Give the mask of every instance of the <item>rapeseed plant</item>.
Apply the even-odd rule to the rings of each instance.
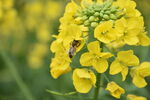
[[[102,87],[109,91],[112,96],[119,99],[121,95],[125,93],[125,89],[119,86],[116,82],[112,82],[108,81],[107,87],[100,86],[100,83],[104,73],[105,73],[109,67],[110,69],[109,71],[110,75],[121,73],[122,77],[122,81],[126,80],[128,73],[130,73],[133,80],[133,84],[139,88],[147,86],[146,80],[145,82],[144,77],[150,76],[150,62],[145,62],[141,63],[139,58],[135,55],[133,50],[119,50],[126,45],[135,46],[150,46],[150,39],[147,35],[147,33],[145,30],[143,17],[140,12],[136,8],[136,3],[132,0],[93,0],[95,1],[89,0],[82,0],[78,1],[72,0],[67,5],[65,11],[64,16],[60,18],[59,34],[52,36],[56,38],[56,40],[52,42],[50,49],[55,55],[50,65],[50,72],[53,78],[57,78],[64,74],[69,72],[73,69],[73,77],[72,75],[73,84],[77,92],[82,93],[88,93],[93,86],[95,88],[95,92],[94,99],[97,100],[98,96],[99,88]],[[73,60],[76,55],[80,56],[79,62],[81,66],[72,67]],[[139,100],[134,98],[136,96],[128,95],[129,100]],[[138,99],[141,100],[146,100],[144,99]]]

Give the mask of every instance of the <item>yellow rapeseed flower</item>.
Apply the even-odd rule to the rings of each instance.
[[[55,78],[55,79],[59,77],[59,76],[68,72],[71,70],[70,63],[71,62],[69,57],[67,55],[63,54],[61,55],[55,55],[55,57],[53,58],[51,63],[50,66],[51,69],[50,72],[53,78]]]
[[[51,43],[50,50],[54,53],[58,53],[56,54],[60,53],[61,53],[61,54],[66,52],[65,47],[63,45],[62,41],[59,39],[56,40]]]
[[[122,76],[122,80],[124,81],[125,80],[128,73],[128,66],[137,66],[139,64],[139,60],[137,56],[134,55],[132,50],[127,50],[129,51],[121,51],[117,54],[117,58],[114,60],[110,66],[110,72],[108,72],[112,75],[117,74],[121,72]]]
[[[118,37],[122,42],[123,40],[124,44],[132,45],[136,45],[139,41],[138,35],[142,32],[144,27],[143,28],[144,24],[143,21],[143,17],[135,17],[128,19],[122,18],[117,21],[116,20],[115,26],[116,30],[117,30],[121,33],[118,33]],[[119,36],[120,34],[120,38]]]
[[[135,1],[131,0],[115,0],[117,1],[113,2],[113,5],[117,6],[121,9],[122,9],[125,14],[126,17],[136,17],[141,15],[140,12],[136,9],[136,5]]]
[[[132,68],[131,71],[131,75],[133,79],[132,81],[134,85],[140,88],[144,87],[148,84],[147,83],[144,78],[148,76],[150,76],[150,62],[143,62],[140,66]]]
[[[76,90],[81,93],[85,93],[89,92],[93,85],[94,87],[96,82],[96,77],[94,73],[90,70],[86,69],[75,69],[73,73],[73,83],[74,85]]]
[[[98,39],[100,41],[105,43],[109,43],[114,40],[116,39],[115,32],[116,34],[116,31],[113,27],[113,22],[111,21],[108,21],[104,22],[100,24],[95,28],[94,33],[94,37]]]
[[[58,35],[58,39],[61,39],[63,41],[63,45],[67,48],[71,47],[70,46],[70,43],[74,40],[83,40],[82,36],[83,34],[82,30],[80,29],[83,27],[79,27],[81,26],[74,24],[70,24],[72,25],[65,25],[64,24],[63,29],[60,30],[60,34]]]
[[[74,20],[74,17],[73,17],[75,14],[77,10],[78,8],[79,10],[79,6],[72,0],[71,2],[67,4],[64,15],[61,19],[60,17],[60,24],[61,22],[60,29],[63,29],[63,27],[68,25],[73,24]]]
[[[107,59],[111,57],[112,56],[114,56],[110,53],[107,53],[101,52],[100,44],[99,41],[95,41],[90,43],[89,43],[87,47],[88,47],[89,52],[87,52],[81,55],[80,62],[82,66],[93,66],[96,70],[97,72],[102,73],[106,71],[108,67],[108,64]]]
[[[125,92],[126,91],[114,82],[110,82],[109,84],[108,82],[108,86],[107,84],[106,90],[108,90],[112,96],[119,99],[122,93],[123,95]]]

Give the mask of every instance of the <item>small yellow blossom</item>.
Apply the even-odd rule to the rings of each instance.
[[[100,43],[98,41],[94,41],[94,42],[89,43],[87,47],[88,47],[89,52],[87,52],[81,55],[80,61],[81,65],[86,66],[93,66],[96,70],[97,72],[102,73],[106,71],[108,67],[108,64],[107,59],[111,57],[112,56],[114,56],[110,53],[107,53],[101,52]]]
[[[147,98],[141,96],[137,96],[132,94],[128,94],[127,96],[127,100],[147,100]]]
[[[150,76],[150,62],[143,62],[140,66],[132,68],[131,71],[131,75],[133,79],[132,81],[134,85],[140,88],[144,87],[148,84],[147,83],[144,78],[145,77]]]
[[[51,69],[50,72],[53,78],[57,79],[59,76],[68,72],[71,70],[70,63],[71,62],[69,57],[64,54],[65,55],[55,55],[55,57],[53,58],[51,63],[50,66]]]
[[[73,17],[75,14],[77,10],[78,8],[79,10],[79,6],[72,0],[71,2],[67,4],[64,15],[61,19],[60,17],[60,24],[61,22],[60,29],[63,29],[63,25],[64,26],[68,25],[73,24],[74,20],[74,17]]]
[[[117,54],[117,58],[114,60],[110,66],[110,72],[108,72],[112,75],[117,74],[121,72],[122,76],[122,80],[124,81],[125,80],[128,73],[128,66],[137,66],[139,64],[139,60],[137,56],[134,55],[132,50],[127,50],[129,51],[121,51]]]
[[[61,27],[64,27],[60,30],[60,34],[58,35],[58,39],[61,39],[63,42],[63,44],[65,48],[69,48],[72,41],[75,40],[83,40],[82,36],[83,34],[82,30],[81,32],[81,27],[80,26],[75,24],[70,24],[72,25],[65,25]]]
[[[89,92],[93,85],[94,87],[96,82],[96,77],[94,73],[90,70],[86,69],[75,69],[73,73],[73,83],[74,85],[76,90],[81,93],[85,93]]]
[[[122,93],[123,95],[125,92],[126,91],[114,82],[110,82],[109,84],[108,82],[108,86],[107,84],[106,90],[108,90],[112,96],[119,99]]]
[[[137,17],[141,15],[140,13],[136,8],[136,3],[132,0],[116,0],[116,1],[112,3],[114,4],[112,5],[117,6],[121,9],[123,9],[123,11],[125,14],[125,16],[129,18],[130,17]]]
[[[100,24],[98,24],[100,25],[96,27],[94,31],[94,37],[101,41],[102,42],[106,43],[110,43],[112,41],[116,39],[115,32],[116,34],[116,31],[113,27],[112,29],[113,25],[113,22],[111,21],[108,21],[104,22]]]
[[[109,52],[105,52],[103,46],[107,46],[109,50],[110,49],[116,49],[122,47],[127,44],[128,45],[139,45],[146,46],[150,45],[150,39],[147,35],[145,31],[144,22],[140,12],[136,8],[136,3],[132,0],[95,0],[97,1],[91,0],[71,0],[67,5],[63,16],[60,20],[59,33],[56,37],[56,40],[52,43],[50,48],[53,53],[55,53],[55,57],[52,59],[51,66],[51,73],[54,78],[58,78],[61,75],[70,71],[71,67],[72,58],[77,52],[81,51],[79,54],[82,53],[80,58],[80,65],[88,67],[93,67],[97,73],[104,73],[108,68],[108,59],[114,55]],[[135,67],[139,65],[139,60],[132,50],[125,51],[119,51],[115,60],[111,63],[110,68],[110,74],[112,75],[120,73],[122,74],[122,80],[124,81],[128,73],[128,67],[134,66],[133,67],[131,72],[131,76],[133,77],[133,83],[137,86],[146,86],[145,82],[144,77],[149,76],[150,74],[149,68],[141,68]],[[92,71],[88,69],[84,68],[83,69],[75,68],[73,72],[73,83],[75,88],[77,92],[84,93],[88,93],[93,86],[95,86],[96,81],[96,77]],[[107,86],[106,90],[110,91],[111,95],[119,99],[121,95],[125,93],[125,90],[118,85],[114,82],[110,82]],[[83,46],[88,49],[84,49],[83,52],[80,50]],[[138,83],[141,81],[143,83]]]
[[[65,49],[61,40],[58,39],[56,40],[51,43],[50,50],[54,53],[65,53]]]
[[[125,44],[132,45],[136,45],[139,41],[138,35],[142,32],[144,27],[142,26],[144,25],[143,22],[143,18],[141,17],[136,17],[128,19],[122,18],[116,21],[115,25],[115,29],[118,30],[119,33],[117,34],[119,39],[125,43]]]

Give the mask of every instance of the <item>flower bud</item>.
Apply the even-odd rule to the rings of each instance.
[[[82,17],[82,21],[83,19],[84,21],[88,19],[88,17],[86,15]]]
[[[97,22],[92,22],[91,25],[91,27],[95,28],[98,24]]]
[[[91,21],[91,22],[95,20],[95,17],[94,16],[90,16],[89,21]]]
[[[89,19],[88,21],[87,19],[84,23],[85,27],[86,26],[90,25]]]
[[[100,17],[103,17],[103,13],[100,13]]]
[[[110,18],[114,20],[118,19],[117,18],[114,14],[110,14]]]
[[[100,13],[99,12],[95,12],[94,16],[96,16],[96,17],[100,15]]]
[[[106,11],[105,14],[110,14],[111,12],[110,11]]]
[[[105,14],[104,16],[103,14],[103,18],[107,20],[109,19],[109,16]]]

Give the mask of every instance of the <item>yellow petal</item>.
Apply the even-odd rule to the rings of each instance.
[[[91,74],[89,74],[87,69],[78,69],[77,71],[76,69],[76,74],[77,74],[79,78],[89,78],[89,80],[91,76],[89,75]]]
[[[149,46],[150,44],[150,39],[147,35],[143,33],[144,34],[141,34],[137,37],[139,37],[139,44],[143,46]]]
[[[80,60],[80,64],[83,66],[91,66],[92,64],[93,58],[94,58],[92,54],[90,53],[85,53],[81,55]]]
[[[139,41],[138,37],[136,36],[125,36],[124,38],[124,42],[129,45],[136,45]]]
[[[117,36],[119,37],[123,35],[124,31],[127,26],[127,23],[125,18],[123,17],[115,22],[115,29],[118,31]]]
[[[144,78],[139,76],[134,76],[132,81],[134,85],[138,87],[138,88],[142,88],[146,86],[147,84]]]
[[[125,80],[128,73],[128,67],[124,66],[121,72],[122,76],[122,81],[124,81]]]
[[[119,52],[117,57],[119,60],[120,61],[129,66],[135,66],[139,65],[139,61],[138,57],[134,55],[132,50],[127,50],[129,51],[121,51]]]
[[[140,75],[144,77],[150,76],[150,62],[144,62],[140,65],[139,69]]]
[[[53,78],[57,79],[60,75],[67,73],[71,70],[71,67],[67,66],[62,66],[60,67],[55,67],[50,70],[50,72]]]
[[[129,18],[127,21],[128,27],[128,29],[132,29],[137,28],[138,29],[143,27],[144,25],[143,17],[131,17],[133,18]],[[133,11],[133,10],[132,9],[132,11]],[[133,34],[134,34],[134,33],[133,32]]]
[[[93,65],[93,66],[96,70],[98,73],[104,73],[108,68],[108,63],[106,59],[97,59],[99,60],[94,60]]]
[[[118,62],[120,61],[115,60],[115,62],[114,60],[110,66],[110,71],[108,72],[112,75],[117,74],[123,70],[123,65]]]
[[[70,13],[75,13],[78,8],[79,10],[79,7],[73,0],[69,3],[68,3],[65,9],[65,12]]]
[[[119,99],[122,93],[123,95],[125,92],[123,88],[122,88],[114,82],[110,82],[110,84],[109,82],[106,88],[106,90],[108,90],[112,96]]]
[[[79,78],[75,75],[73,73],[73,81],[74,79],[73,83],[75,87],[76,90],[81,93],[88,93],[92,87],[91,82],[91,81],[83,78]]]
[[[62,43],[58,40],[54,40],[56,41],[53,41],[50,47],[50,49],[53,53],[56,52],[64,52],[64,48]]]
[[[91,76],[91,81],[93,86],[95,86],[96,82],[96,78],[95,74],[91,71],[89,71],[89,72]]]
[[[100,52],[100,45],[99,41],[93,41],[95,42],[90,42],[87,47],[88,47],[89,52],[94,53],[96,54]]]
[[[114,33],[110,32],[112,30],[113,22],[112,21],[107,21],[100,24],[95,28],[95,30],[94,30],[94,36],[96,38],[99,40],[105,43],[110,43],[113,40],[111,38],[114,38],[112,37],[112,34],[114,34]],[[112,34],[109,33],[112,33]],[[110,37],[111,37],[111,38]]]
[[[85,93],[89,92],[93,85],[95,85],[96,81],[96,78],[93,72],[87,69],[75,69],[73,73],[73,83],[74,85],[76,90],[81,93]],[[81,73],[83,74],[78,74]]]
[[[101,53],[100,52],[99,56],[106,59],[112,57],[114,55],[110,53],[103,53],[105,52]]]

